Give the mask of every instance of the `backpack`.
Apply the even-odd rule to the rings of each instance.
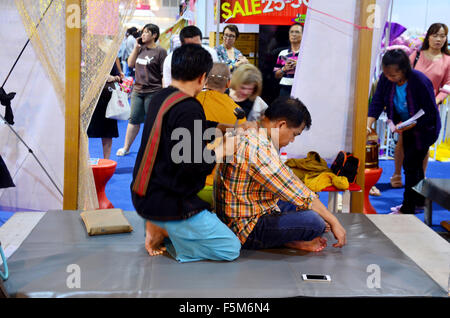
[[[334,174],[338,176],[344,176],[348,179],[349,183],[354,183],[356,179],[357,171],[359,167],[359,159],[355,157],[349,152],[340,151],[331,166],[331,169]]]

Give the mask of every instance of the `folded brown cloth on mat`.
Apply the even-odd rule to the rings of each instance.
[[[101,210],[95,210],[82,212],[80,215],[86,227],[87,233],[92,236],[93,235],[114,234],[117,233],[127,233],[132,231],[133,229],[129,222],[124,215],[122,209],[105,209]]]

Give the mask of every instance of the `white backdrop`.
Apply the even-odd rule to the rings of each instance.
[[[316,151],[329,163],[333,161],[340,150],[352,151],[354,95],[359,29],[352,25],[312,10],[308,10],[299,56],[299,61],[296,69],[295,80],[292,91],[292,95],[300,99],[308,108],[312,117],[312,125],[310,130],[306,131],[285,149],[289,157],[302,158],[310,151]],[[310,7],[338,18],[359,25],[359,15],[360,9],[357,0],[310,0]],[[372,56],[372,71],[375,67],[375,63],[379,54],[382,34],[387,17],[390,0],[378,0],[375,15]]]
[[[12,102],[15,123],[13,127],[25,141],[40,160],[60,189],[63,190],[64,165],[64,116],[62,105],[59,104],[53,88],[34,52],[30,43],[16,66],[4,88],[7,93],[13,92],[17,93]],[[16,188],[0,189],[0,206],[41,210],[62,209],[62,197],[26,148],[3,122],[0,122],[0,153],[10,172]],[[0,4],[0,43],[2,43],[0,51],[0,85],[2,84],[14,62],[28,38],[13,0],[2,0]],[[0,111],[4,116],[4,107],[0,107]]]

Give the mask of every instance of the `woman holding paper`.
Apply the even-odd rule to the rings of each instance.
[[[410,55],[410,61],[413,68],[425,74],[432,82],[436,99],[436,104],[439,106],[443,102],[450,92],[450,53],[447,46],[448,38],[448,27],[442,23],[434,23],[429,28],[425,37],[422,48],[418,51]],[[395,170],[391,180],[392,187],[402,187],[401,169],[404,155],[402,145],[403,141],[400,134],[395,150]],[[428,153],[423,163],[424,174],[425,173],[428,161]]]
[[[403,50],[392,50],[386,52],[382,60],[383,72],[380,77],[375,93],[369,108],[367,125],[369,130],[386,106],[389,126],[392,132],[402,133],[403,139],[404,160],[403,164],[405,176],[405,191],[402,205],[396,207],[391,210],[395,213],[415,214],[416,208],[424,205],[424,198],[411,188],[424,178],[424,173],[422,165],[429,148],[438,138],[441,124],[432,83],[424,74],[411,68],[409,58]],[[420,109],[424,114],[415,120],[412,124],[401,128],[401,123],[406,121],[415,115],[420,115]]]

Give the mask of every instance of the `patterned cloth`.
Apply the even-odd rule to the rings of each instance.
[[[229,66],[230,70],[233,70],[237,62],[238,58],[242,54],[238,49],[234,48],[234,58],[233,60],[229,58],[226,49],[223,44],[218,46],[219,47],[215,47],[218,56],[219,62],[227,64]]]
[[[290,202],[302,210],[311,209],[312,202],[317,196],[314,192],[308,189],[280,159],[278,151],[268,136],[264,129],[248,131],[247,135],[242,136],[232,163],[227,162],[220,165],[216,173],[214,186],[215,210],[218,215],[232,230],[238,237],[243,245],[255,226],[259,218],[263,215],[281,211],[277,205],[279,199]]]

